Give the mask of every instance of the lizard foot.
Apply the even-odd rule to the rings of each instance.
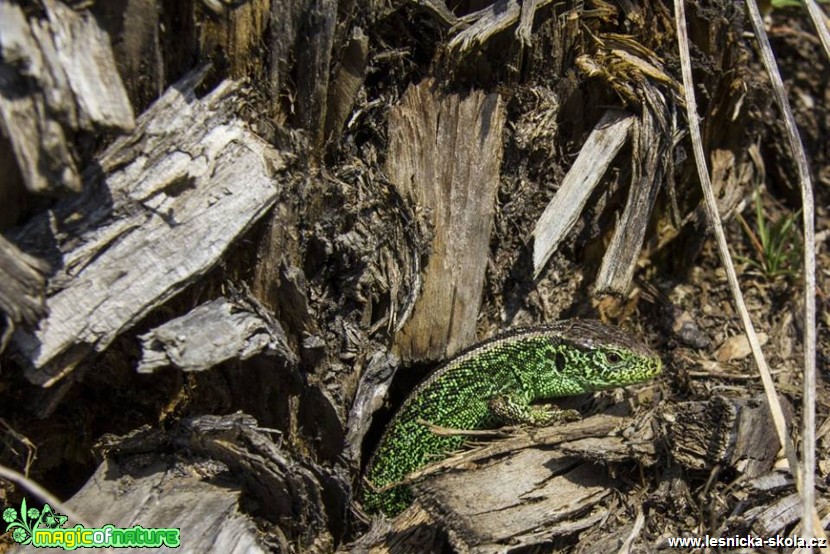
[[[581,416],[578,411],[572,409],[566,410],[561,410],[549,405],[532,406],[522,399],[514,395],[497,395],[490,399],[488,406],[494,417],[500,422],[507,425],[526,424],[537,426],[549,425],[553,423],[579,420]]]

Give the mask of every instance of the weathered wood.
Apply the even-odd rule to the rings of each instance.
[[[240,298],[233,302],[221,297],[205,303],[183,316],[170,321],[141,336],[142,344],[142,358],[137,369],[140,373],[149,373],[163,367],[173,366],[186,371],[201,371],[232,359],[244,360],[261,353],[272,356],[278,356],[290,363],[296,363],[296,356],[287,344],[285,335],[279,323],[254,305],[250,299]]]
[[[447,546],[444,534],[436,524],[435,519],[419,505],[415,503],[398,516],[391,522],[381,518],[373,519],[371,528],[356,541],[343,547],[339,552],[346,552],[358,554],[405,554],[425,552],[444,552]]]
[[[448,27],[454,27],[458,22],[458,18],[447,6],[445,0],[421,0],[420,3],[423,8],[428,11],[438,20]]]
[[[496,552],[548,543],[559,537],[568,537],[597,523],[605,514],[598,506],[619,487],[602,465],[606,462],[630,462],[635,460],[645,465],[652,465],[656,459],[654,439],[648,424],[633,426],[634,420],[607,415],[599,415],[581,421],[545,428],[480,432],[492,435],[514,435],[460,453],[413,474],[405,480],[415,490],[416,504],[394,520],[389,528],[378,526],[358,543],[361,548],[377,547],[393,552],[416,551],[435,540],[436,528],[446,531],[453,549],[460,552]]]
[[[785,530],[799,521],[802,502],[798,493],[793,493],[782,497],[771,503],[767,503],[749,510],[742,517],[753,522],[751,528],[754,535],[768,537],[783,534]],[[819,499],[816,506],[818,513],[824,513],[823,506],[828,505],[824,499]]]
[[[245,414],[239,413],[227,416],[203,416],[185,420],[172,438],[175,444],[186,445],[188,452],[214,460],[228,467],[234,480],[245,488],[248,497],[259,505],[259,516],[279,526],[279,532],[289,538],[302,549],[324,552],[331,551],[333,544],[332,533],[342,527],[341,510],[347,500],[345,495],[346,483],[335,470],[321,468],[309,460],[291,455],[279,446],[280,432],[259,428],[256,420]],[[332,500],[331,509],[327,504]]]
[[[573,423],[541,428],[523,429],[513,437],[509,429],[483,432],[494,437],[506,433],[509,438],[494,441],[466,452],[459,456],[454,456],[433,464],[411,474],[402,482],[412,483],[442,471],[462,468],[472,463],[484,463],[489,460],[525,449],[552,446],[560,447],[565,443],[591,437],[607,437],[616,430],[631,424],[630,420],[608,415],[599,415]]]
[[[625,208],[617,224],[610,244],[605,254],[596,279],[596,291],[602,293],[626,294],[629,290],[641,251],[648,224],[657,195],[667,172],[672,172],[672,138],[675,134],[670,122],[669,107],[662,94],[652,86],[643,84],[643,92],[650,100],[643,108],[641,117],[634,129],[631,188]]]
[[[297,42],[294,54],[297,60],[296,85],[297,116],[301,127],[309,132],[314,148],[318,149],[323,146],[329,89],[329,79],[338,3],[336,0],[308,0],[305,4],[301,22],[298,26]]]
[[[293,67],[295,42],[300,31],[302,13],[308,3],[306,0],[273,0],[270,7],[269,20],[269,36],[268,47],[271,59],[270,64],[269,82],[273,98],[277,98],[283,89],[287,89],[287,82],[291,77],[291,71]]]
[[[624,494],[605,468],[605,463],[634,461],[651,466],[656,460],[655,439],[648,424],[632,425],[632,420],[608,416],[596,416],[583,421],[543,430],[539,434],[498,442],[485,459],[481,456],[490,448],[485,447],[457,456],[454,463],[465,470],[436,474],[414,484],[418,500],[447,531],[453,546],[459,551],[500,552],[549,543],[558,538],[570,537],[595,525],[607,516],[605,502],[611,493]],[[557,444],[556,448],[542,447],[542,443]],[[628,428],[624,434],[618,433],[621,428]],[[526,443],[516,449],[520,440]]]
[[[110,287],[126,308],[137,312],[102,356],[88,356],[69,376],[41,394],[71,388],[56,419],[38,422],[22,405],[43,413],[55,406],[30,398],[17,377],[18,361],[10,353],[2,359],[0,433],[15,434],[2,463],[25,467],[26,448],[38,449],[30,474],[64,494],[89,466],[84,454],[97,434],[151,420],[171,434],[179,418],[207,410],[244,410],[282,434],[254,428],[222,436],[206,425],[171,437],[158,432],[110,450],[105,506],[118,513],[118,501],[155,515],[152,493],[184,501],[159,503],[202,534],[184,549],[233,548],[233,544],[178,512],[191,511],[206,524],[240,534],[240,549],[258,547],[253,532],[283,551],[329,551],[362,531],[348,489],[359,481],[358,462],[366,459],[368,421],[380,403],[406,394],[404,382],[387,389],[398,362],[392,347],[420,289],[418,262],[428,260],[417,226],[460,198],[430,208],[390,194],[380,164],[396,164],[385,128],[389,102],[400,98],[401,88],[430,74],[441,91],[478,87],[501,94],[507,112],[501,138],[505,151],[495,220],[499,226],[474,264],[487,267],[486,306],[477,312],[447,301],[426,316],[441,315],[487,334],[503,326],[592,314],[590,278],[620,213],[625,218],[614,239],[625,245],[601,272],[615,290],[624,291],[634,260],[648,254],[646,281],[672,276],[665,292],[701,327],[683,336],[687,344],[719,344],[729,327],[721,283],[707,258],[686,286],[674,267],[693,263],[697,249],[682,247],[665,217],[651,217],[645,240],[666,254],[661,261],[625,228],[629,156],[640,157],[630,190],[640,187],[655,161],[642,133],[616,155],[620,172],[583,213],[556,258],[534,283],[524,247],[537,217],[573,162],[570,156],[608,106],[628,106],[641,115],[643,81],[659,82],[672,114],[678,107],[664,78],[676,72],[670,11],[666,2],[558,3],[547,0],[404,0],[360,2],[356,0],[72,0],[71,6],[88,6],[118,44],[118,71],[145,99],[206,58],[214,61],[212,84],[230,75],[247,76],[258,94],[236,96],[235,104],[278,151],[299,153],[269,221],[236,240],[231,252],[203,278],[173,278],[171,288],[188,290],[156,309],[118,288],[121,281],[89,281],[90,290]],[[412,479],[430,510],[417,504],[382,533],[377,549],[423,551],[459,549],[596,552],[660,551],[668,535],[731,535],[734,529],[798,533],[794,483],[774,473],[748,480],[745,460],[713,457],[695,465],[717,436],[657,421],[654,437],[635,443],[591,419],[579,425],[498,440]],[[58,205],[52,217],[56,240],[50,245],[8,234],[22,250],[52,263],[51,294],[58,294],[121,242],[166,217],[172,229],[195,219],[217,221],[195,210],[190,221],[169,206],[203,185],[187,171],[219,174],[231,192],[248,186],[249,167],[223,175],[226,157],[249,160],[234,147],[247,141],[216,142],[202,151],[169,133],[161,120],[130,138],[132,146],[88,169],[93,187],[82,200]],[[131,376],[135,329],[143,331],[226,290],[229,282],[247,282],[280,322],[302,362],[281,367],[280,359],[261,355],[208,372]],[[714,182],[727,182],[719,200],[740,200],[757,175],[740,147],[748,139],[776,148],[756,124],[767,103],[751,69],[734,4],[708,1],[691,5],[690,19]],[[668,370],[653,389],[689,400],[725,386],[734,397],[757,384],[750,373],[698,374],[699,357],[668,332],[655,335],[648,295],[629,295],[623,314],[639,314],[646,340],[660,349]],[[705,217],[687,217],[699,200],[698,188],[687,185],[686,141],[674,144],[678,170],[657,178],[667,190],[678,177],[674,204],[683,236],[705,241]],[[769,316],[762,306],[791,303],[782,284],[752,279],[760,314],[775,320],[770,336],[797,342],[797,321]],[[110,334],[94,313],[64,354],[104,348]],[[781,360],[778,382],[789,392],[799,384],[789,349],[775,349]],[[470,149],[483,139],[470,122],[444,109],[440,119],[454,123]],[[70,145],[87,151],[107,145],[108,135],[66,132]],[[435,167],[450,168],[466,154],[438,146],[427,153]],[[337,469],[328,474],[298,455],[272,463],[273,442]],[[193,130],[210,127],[188,101],[173,106]],[[160,477],[139,501],[129,488],[158,466]],[[535,475],[541,495],[511,499],[500,475],[531,492]],[[688,417],[727,427],[733,415],[701,413],[690,408]],[[121,189],[100,186],[101,180],[123,170],[136,178]],[[18,211],[23,222],[51,206],[30,198]],[[630,204],[648,205],[656,188],[647,186],[627,196]],[[44,17],[44,1],[0,2],[26,6],[27,17]],[[215,246],[196,238],[185,242],[189,258]],[[234,113],[226,112],[212,137],[235,127]],[[470,280],[447,270],[447,285],[463,290]],[[443,345],[452,330],[443,322],[431,334]],[[145,268],[145,279],[177,271],[163,266]],[[599,502],[582,484],[608,484]],[[819,124],[807,129],[818,150],[824,143]],[[231,336],[196,339],[208,351]],[[345,46],[359,24],[369,40]],[[172,326],[197,322],[193,313],[164,328],[173,343]],[[184,503],[187,491],[207,504],[194,510]],[[330,158],[320,157],[320,121],[326,121],[323,135]],[[482,172],[472,173],[468,187],[478,196]],[[273,71],[278,86],[262,91],[267,70]],[[566,470],[565,455],[589,475]],[[422,186],[414,172],[407,173],[404,185]],[[592,61],[595,72],[580,72],[580,59]],[[0,188],[9,178],[0,153]],[[247,355],[247,345],[239,341],[231,356]],[[0,497],[19,493],[0,482]],[[798,90],[808,108],[817,96]],[[830,462],[818,452],[823,477]],[[245,516],[262,523],[254,532]],[[227,354],[210,353],[206,365]],[[195,366],[187,352],[178,362]],[[480,496],[488,504],[473,514]],[[205,475],[185,483],[181,476]]]
[[[387,352],[381,351],[373,354],[368,361],[367,367],[362,376],[349,413],[349,422],[346,442],[350,460],[361,460],[362,442],[368,430],[372,420],[372,416],[383,404],[393,377],[400,363],[399,357]]]
[[[21,9],[8,0],[0,0],[0,69],[4,76],[0,85],[0,123],[13,148],[17,162],[29,190],[37,193],[81,190],[81,182],[75,162],[76,154],[72,139],[78,130],[131,130],[134,124],[132,109],[117,71],[108,39],[91,17],[77,13],[55,0],[45,0],[43,4],[47,20],[26,19]]]
[[[361,29],[356,28],[346,48],[342,59],[336,67],[328,95],[324,135],[326,142],[332,146],[338,144],[345,123],[352,110],[357,95],[363,83],[368,54],[368,37],[364,35]]]
[[[23,59],[29,73],[40,76],[42,89],[57,89],[57,83],[64,84],[65,76],[62,72],[55,76],[49,74],[44,57],[32,33],[21,9],[7,1],[3,0],[0,4],[0,45],[3,61],[1,66],[4,77],[0,99],[0,121],[4,135],[9,139],[27,188],[36,193],[64,189],[74,191],[80,190],[80,180],[64,130],[59,121],[47,115],[48,97],[33,92],[37,85],[24,78],[17,69],[6,60]]]
[[[794,490],[795,482],[792,476],[788,472],[772,470],[771,472],[742,483],[742,489],[754,493],[764,494],[763,495],[780,493],[788,489]]]
[[[537,10],[544,0],[528,0],[522,4],[520,21],[516,31],[516,37],[523,46],[530,46],[534,19]]]
[[[553,0],[526,0],[519,5],[515,0],[499,0],[480,10],[466,15],[457,19],[453,26],[458,32],[449,42],[448,46],[463,55],[477,46],[483,45],[490,39],[513,26],[518,22],[515,33],[516,40],[523,46],[530,46],[534,17],[538,10],[551,4]],[[446,22],[448,17],[441,17]]]
[[[177,548],[159,548],[158,552],[191,552],[268,553],[271,549],[262,540],[260,532],[240,506],[242,491],[211,482],[210,477],[219,477],[224,469],[219,463],[196,461],[187,463],[151,458],[135,458],[124,461],[108,460],[101,464],[85,486],[66,504],[95,528],[109,524],[121,528],[130,528],[137,525],[147,528],[180,528],[181,547]],[[17,554],[33,554],[43,550],[32,546],[19,546],[8,551]],[[68,520],[64,528],[71,528],[80,522]],[[137,552],[144,549],[118,549],[124,552]]]
[[[514,25],[519,20],[521,13],[521,8],[515,0],[499,0],[480,10],[461,19],[462,23],[469,24],[468,28],[464,29],[451,39],[448,45],[449,49],[458,51],[461,55],[476,47],[485,43],[492,37]]]
[[[533,232],[533,255],[534,277],[538,277],[553,253],[577,221],[590,196],[616,155],[627,139],[634,120],[632,115],[616,110],[608,110],[588,137],[572,167],[566,175],[559,189],[537,222]]]
[[[688,402],[669,405],[661,412],[661,418],[666,422],[671,453],[676,461],[685,467],[697,470],[710,469],[719,464],[739,471],[749,478],[761,475],[769,471],[775,463],[780,445],[772,425],[768,407],[762,399],[732,399],[716,396],[706,402]]]
[[[458,95],[444,95],[436,91],[430,80],[409,89],[388,117],[390,142],[386,170],[391,181],[420,207],[430,210],[434,231],[431,254],[425,271],[422,292],[410,319],[396,337],[395,348],[403,360],[440,359],[455,353],[472,342],[475,336],[475,324],[480,304],[502,154],[502,131],[505,115],[499,95],[473,92],[463,99]]]
[[[33,325],[46,314],[45,299],[46,273],[50,267],[45,262],[35,257],[28,255],[21,251],[13,244],[0,235],[0,311],[4,312],[14,323],[24,323]],[[0,352],[4,345],[0,341]]]
[[[435,477],[424,483],[416,485],[419,501],[449,531],[450,541],[457,550],[487,552],[504,550],[507,545],[518,547],[548,542],[559,535],[558,524],[568,522],[566,529],[571,533],[589,526],[597,521],[592,510],[614,490],[614,483],[602,468],[589,463],[580,463],[579,459],[547,450],[528,449],[509,456],[503,460],[477,468],[473,471],[453,472]],[[540,536],[538,529],[546,530]]]
[[[330,523],[323,500],[326,476],[304,460],[293,459],[276,446],[266,430],[260,430],[252,417],[239,413],[226,416],[205,416],[185,420],[168,432],[145,427],[122,437],[108,437],[97,447],[106,458],[83,488],[68,501],[67,505],[88,523],[97,526],[112,524],[118,527],[175,527],[181,529],[181,548],[174,551],[193,552],[269,552],[275,547],[284,552],[294,543],[306,551],[331,551],[333,540],[327,527]],[[250,508],[257,504],[257,516],[272,523],[265,532],[254,523]],[[38,549],[19,548],[14,552],[31,552]],[[66,528],[78,522],[69,522]]]
[[[98,22],[109,34],[118,70],[136,113],[140,113],[164,92],[166,75],[168,64],[175,66],[172,60],[165,59],[164,40],[176,40],[177,52],[184,56],[189,49],[187,33],[180,27],[172,38],[165,31],[161,5],[155,0],[109,0],[105,2],[96,2],[89,8],[94,14]]]
[[[762,537],[789,536],[788,532],[799,522],[801,514],[801,498],[795,490],[795,484],[791,475],[774,471],[750,481],[744,482],[730,492],[741,500],[735,509],[716,531],[719,536],[745,535],[749,534]],[[817,498],[816,508],[818,513],[823,515],[821,527],[826,529],[830,521],[830,514],[826,514],[830,503],[825,496]],[[799,535],[797,526],[792,534]]]
[[[77,200],[62,202],[55,210],[36,219],[18,234],[18,240],[33,245],[58,244],[60,272],[51,280],[47,306],[50,312],[37,330],[16,332],[16,344],[31,364],[25,375],[33,382],[48,386],[67,373],[91,351],[102,351],[121,333],[214,266],[228,247],[274,204],[280,186],[273,175],[285,167],[285,157],[249,132],[233,115],[241,100],[237,85],[227,81],[199,100],[194,91],[205,72],[192,75],[171,89],[142,116],[134,134],[116,141],[98,158],[97,163],[85,176],[87,194]],[[110,198],[111,206],[102,205],[101,198]]]
[[[272,8],[270,0],[249,0],[228,2],[224,1],[193,2],[191,9],[194,22],[201,21],[197,28],[198,48],[205,52],[221,54],[227,64],[227,76],[235,79],[264,77],[266,64],[256,62],[262,55],[262,43],[269,21],[269,13]],[[215,15],[207,18],[199,17],[202,7],[211,8]]]
[[[99,28],[95,20],[87,14],[78,14],[57,0],[43,0],[50,27],[43,25],[31,27],[45,54],[54,44],[54,49],[45,59],[55,75],[61,67],[66,77],[66,84],[73,95],[65,97],[65,102],[73,101],[77,107],[77,115],[79,127],[86,130],[116,129],[126,131],[131,130],[135,124],[133,113],[114,62],[108,36]],[[61,107],[66,110],[72,109],[66,104]],[[50,96],[56,91],[49,91]]]

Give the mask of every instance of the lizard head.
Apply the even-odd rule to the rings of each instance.
[[[662,369],[661,359],[645,345],[619,330],[591,320],[566,320],[556,324],[551,328],[555,331],[544,347],[545,369],[537,382],[537,394],[542,397],[573,395],[619,387],[646,381],[661,373]]]

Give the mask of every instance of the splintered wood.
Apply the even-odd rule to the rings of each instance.
[[[393,521],[390,529],[376,527],[353,547],[367,547],[406,543],[408,548],[393,551],[415,551],[433,538],[422,529],[428,525],[445,529],[452,547],[458,552],[504,552],[515,548],[539,546],[582,533],[583,540],[595,533],[619,545],[631,529],[597,530],[597,524],[643,502],[643,491],[622,476],[633,467],[650,468],[661,461],[661,451],[667,447],[680,467],[696,471],[729,471],[741,474],[744,481],[731,492],[742,496],[749,503],[768,496],[771,490],[792,486],[792,478],[774,471],[778,441],[771,427],[769,412],[761,400],[732,400],[716,396],[708,401],[671,405],[637,418],[601,414],[579,421],[546,428],[514,430],[511,437],[478,444],[410,475],[403,481],[415,490],[416,504]],[[789,511],[776,512],[764,504],[749,515],[736,515],[721,522],[718,534],[727,535],[750,527],[755,534],[774,534],[798,521],[797,495],[790,495],[776,503]],[[653,498],[661,499],[664,492],[652,491]],[[664,428],[668,434],[654,432]]]
[[[672,139],[671,116],[665,99],[655,87],[643,87],[643,94],[648,96],[650,101],[644,105],[641,117],[633,129],[632,179],[626,205],[616,227],[610,244],[602,262],[596,281],[596,291],[623,295],[627,293],[631,285],[656,198],[667,173],[672,171]]]
[[[182,548],[189,552],[258,553],[291,551],[294,544],[304,551],[332,551],[333,540],[327,528],[328,521],[322,493],[324,477],[305,460],[292,458],[276,446],[268,431],[260,429],[256,420],[249,415],[239,413],[223,416],[202,416],[183,420],[167,431],[143,427],[121,437],[108,436],[96,446],[105,459],[84,486],[66,504],[84,517],[86,525],[98,527],[108,524],[128,529],[138,522],[146,528],[180,528]],[[261,505],[263,517],[286,530],[294,527],[302,533],[278,532],[266,538],[248,513],[247,501]],[[40,548],[27,545],[13,549],[18,554],[40,552]],[[188,456],[178,454],[179,449],[186,449]]]
[[[459,552],[503,552],[511,549],[544,544],[560,536],[568,536],[595,525],[608,515],[607,500],[610,495],[622,495],[620,484],[603,466],[607,461],[630,462],[634,459],[647,466],[655,462],[654,436],[648,425],[640,425],[636,420],[606,415],[599,415],[581,421],[548,428],[514,430],[514,436],[461,451],[452,457],[427,467],[406,479],[415,491],[417,500],[414,506],[394,520],[390,529],[375,528],[352,547],[369,548],[383,544],[393,552],[422,551],[433,538],[423,529],[428,525],[445,529],[452,547]],[[396,549],[391,546],[397,542],[406,543],[407,548]]]
[[[580,151],[579,155],[564,179],[559,189],[537,222],[533,232],[533,255],[534,277],[538,277],[553,253],[577,221],[595,188],[611,163],[628,138],[631,127],[635,120],[634,116],[618,110],[609,110],[603,116],[591,133]]]
[[[502,132],[505,116],[502,101],[498,95],[474,92],[463,98],[458,95],[444,95],[437,91],[430,80],[409,89],[389,116],[389,148],[386,170],[391,181],[421,209],[428,210],[434,230],[431,253],[425,272],[421,296],[415,306],[412,317],[397,336],[395,346],[403,360],[439,359],[452,355],[473,341],[489,250],[489,239],[492,225],[502,152]]]
[[[169,90],[140,118],[136,132],[113,143],[98,159],[95,167],[84,174],[84,196],[59,203],[55,209],[33,220],[17,237],[17,241],[51,256],[54,267],[61,269],[50,279],[47,303],[49,314],[35,330],[18,330],[14,339],[20,351],[30,363],[25,375],[30,381],[47,387],[68,373],[92,351],[103,351],[117,336],[213,267],[229,246],[274,204],[279,188],[274,176],[283,166],[282,155],[252,134],[232,113],[241,100],[237,84],[225,81],[200,100],[194,92],[205,72],[187,78]],[[56,247],[58,256],[48,246]]]
[[[3,75],[0,85],[0,127],[11,143],[19,167],[28,189],[37,193],[81,190],[81,180],[75,161],[74,135],[77,131],[130,130],[134,125],[133,112],[115,64],[108,37],[98,26],[93,17],[79,14],[60,2],[49,0],[43,2],[46,19],[27,19],[20,7],[4,0],[0,0],[0,69]]]
[[[454,544],[485,551],[491,548],[498,550],[498,544],[529,545],[541,542],[536,532],[541,528],[548,537],[559,535],[558,524],[567,523],[568,532],[588,527],[596,522],[596,515],[590,511],[614,491],[614,483],[601,468],[549,450],[529,449],[509,455],[506,461],[485,465],[474,472],[453,472],[435,477],[419,487],[419,502],[448,528],[452,535]]]
[[[5,312],[13,322],[20,323],[35,324],[39,318],[45,316],[45,305],[44,298],[46,279],[44,274],[48,269],[48,264],[21,251],[12,243],[0,235],[0,281],[3,285],[0,289],[0,311]],[[0,341],[0,351],[3,351],[4,341]]]
[[[208,369],[231,359],[244,360],[261,353],[272,355],[278,354],[284,360],[296,362],[296,357],[287,344],[285,334],[280,324],[266,313],[258,310],[243,300],[233,301],[221,297],[199,306],[184,316],[172,320],[142,336],[142,359],[137,369],[139,373],[149,373],[163,367],[174,366],[185,371],[199,371]]]
[[[670,438],[669,444],[675,460],[683,466],[693,470],[711,470],[717,465],[734,468],[748,478],[754,478],[765,474],[773,468],[779,451],[779,443],[772,426],[769,409],[761,398],[751,399],[730,399],[715,395],[709,402],[688,402],[666,407],[661,414]],[[791,417],[792,408],[786,403],[785,408]]]

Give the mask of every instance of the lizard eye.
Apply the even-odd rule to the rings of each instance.
[[[622,357],[618,353],[614,352],[607,352],[606,357],[607,361],[611,364],[616,364],[622,361]]]

